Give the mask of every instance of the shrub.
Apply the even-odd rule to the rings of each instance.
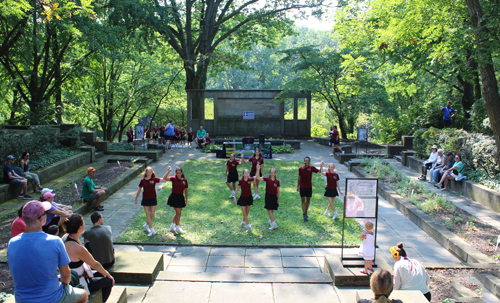
[[[124,151],[129,150],[133,150],[134,147],[132,145],[124,143],[112,143],[110,144],[110,148],[111,150]]]
[[[327,129],[319,125],[314,125],[311,129],[311,137],[325,137],[329,135],[329,133]]]
[[[272,148],[272,152],[275,154],[290,153],[294,153],[294,148],[289,145],[279,145],[277,146],[273,146]]]

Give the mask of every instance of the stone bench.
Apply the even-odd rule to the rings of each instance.
[[[343,164],[352,160],[353,159],[360,157],[375,158],[383,158],[387,156],[383,154],[363,154],[347,153],[343,154],[339,153],[335,153],[335,159],[340,162],[339,163]]]
[[[370,286],[370,276],[360,273],[360,270],[363,269],[362,264],[363,260],[359,260],[359,266],[345,266],[341,261],[341,255],[328,255],[324,257],[324,265],[323,272],[330,275],[336,286]],[[375,263],[377,267],[373,269],[383,269],[388,271],[392,274],[393,270],[391,266],[385,261],[384,257],[377,253]]]
[[[115,264],[109,271],[114,278],[116,283],[128,283],[151,284],[154,280],[159,271],[163,269],[163,254],[156,252],[125,252],[117,251],[115,254]]]
[[[389,298],[390,299],[398,299],[403,302],[420,303],[428,303],[428,301],[422,293],[421,291],[415,290],[393,290]],[[356,303],[361,299],[370,299],[374,298],[374,293],[370,290],[356,290],[356,299],[350,302]]]

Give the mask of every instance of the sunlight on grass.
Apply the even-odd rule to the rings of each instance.
[[[224,173],[226,160],[188,160],[183,164],[183,169],[189,184],[188,204],[182,214],[181,225],[186,232],[182,235],[176,235],[169,231],[174,210],[166,204],[168,197],[171,192],[171,183],[167,183],[163,190],[159,193],[156,217],[153,224],[158,235],[148,238],[142,226],[146,220],[143,212],[138,216],[125,232],[119,237],[118,241],[133,242],[154,242],[177,243],[210,244],[228,244],[232,245],[243,244],[284,244],[307,245],[326,245],[341,244],[342,214],[343,204],[337,199],[335,205],[341,216],[335,221],[323,215],[327,205],[327,199],[323,196],[325,185],[323,178],[318,174],[313,174],[313,195],[309,212],[309,222],[305,223],[302,216],[300,197],[296,190],[298,169],[303,163],[296,161],[266,161],[265,172],[266,176],[271,167],[276,167],[281,185],[281,201],[279,209],[274,212],[279,229],[268,231],[268,215],[264,205],[265,185],[260,184],[259,189],[262,199],[254,201],[249,217],[253,230],[249,235],[240,225],[242,219],[241,208],[233,203],[229,198],[230,192],[225,183]],[[361,232],[361,228],[357,222],[352,219],[346,219],[345,244],[360,244],[358,237]],[[242,168],[238,168],[241,177]],[[251,168],[248,163],[244,168]]]

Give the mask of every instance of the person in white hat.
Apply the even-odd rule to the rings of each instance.
[[[69,286],[71,278],[71,271],[69,267],[70,260],[62,241],[59,237],[47,234],[42,231],[42,227],[45,223],[47,213],[51,206],[49,202],[29,201],[22,210],[22,215],[27,230],[9,240],[7,253],[9,268],[14,281],[14,292],[17,302],[61,302],[68,303],[87,302],[88,296],[85,290]],[[62,278],[58,279],[58,270]]]
[[[438,157],[437,149],[438,151],[438,147],[437,145],[433,145],[431,148],[431,153],[430,157],[426,160],[422,166],[422,174],[419,178],[419,180],[424,181],[426,181],[427,171],[428,169],[432,168],[437,161],[439,156]]]

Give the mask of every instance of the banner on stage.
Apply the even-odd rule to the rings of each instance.
[[[230,154],[234,153],[237,159],[243,155],[244,158],[247,159],[253,156],[255,149],[259,147],[259,144],[242,144],[241,142],[235,143],[228,142],[224,142],[223,147],[226,154],[226,158],[229,158]],[[265,159],[272,159],[272,149],[271,144],[267,143],[260,146],[262,157]]]

